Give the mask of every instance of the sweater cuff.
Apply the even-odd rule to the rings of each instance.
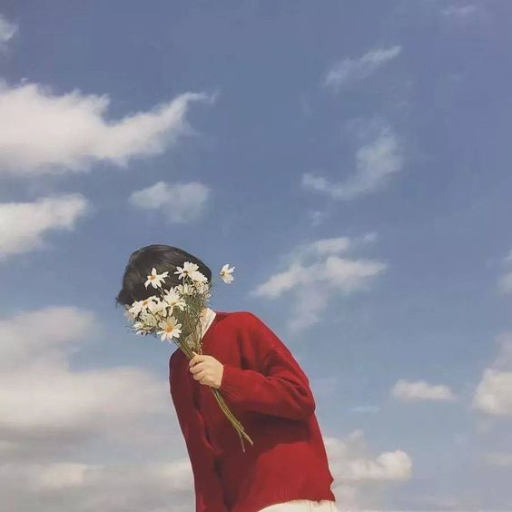
[[[232,365],[224,364],[223,368],[223,372],[221,382],[219,389],[223,396],[227,398],[232,400],[236,400],[241,397],[241,392],[243,388],[243,376],[242,374],[243,370]]]

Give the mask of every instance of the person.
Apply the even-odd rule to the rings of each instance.
[[[189,360],[178,347],[169,358],[169,382],[170,392],[194,473],[195,512],[337,512],[335,497],[330,487],[333,481],[321,432],[315,413],[316,405],[307,377],[286,345],[257,315],[249,311],[221,311],[206,307],[201,314],[200,327],[202,353]],[[126,305],[146,298],[153,293],[142,285],[154,266],[159,274],[169,270],[169,276],[162,285],[166,289],[181,283],[174,272],[187,261],[194,262],[211,284],[212,274],[210,268],[197,257],[180,248],[164,245],[150,245],[137,250],[131,255],[124,274],[122,287],[115,302]],[[252,441],[242,448],[239,435],[222,411],[210,388],[217,389]],[[186,339],[190,333],[182,332]]]

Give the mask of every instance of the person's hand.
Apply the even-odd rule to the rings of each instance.
[[[189,362],[189,367],[190,371],[193,375],[193,378],[203,385],[207,385],[216,389],[220,388],[223,373],[224,365],[212,356],[208,355],[194,353],[194,357]]]

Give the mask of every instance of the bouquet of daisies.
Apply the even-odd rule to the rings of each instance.
[[[211,295],[210,290],[214,283],[209,283],[206,277],[198,269],[198,265],[186,261],[182,267],[176,267],[182,283],[169,289],[163,289],[162,282],[168,277],[169,271],[158,274],[154,267],[144,284],[146,288],[150,285],[154,288],[156,293],[144,299],[125,306],[126,310],[125,316],[130,320],[132,328],[136,334],[160,336],[161,340],[176,343],[179,349],[183,351],[189,360],[197,353],[202,354],[201,338],[202,316],[208,305]],[[242,425],[231,412],[217,389],[210,387],[220,407],[239,435],[244,453],[244,438],[253,444],[252,440],[245,431]],[[233,281],[232,272],[234,268],[225,263],[219,274],[225,284]],[[182,336],[182,332],[188,335]]]

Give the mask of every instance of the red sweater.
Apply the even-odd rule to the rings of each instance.
[[[269,505],[294,500],[336,500],[330,488],[333,481],[322,436],[315,413],[315,402],[306,376],[289,350],[271,329],[254,314],[248,311],[222,312],[215,310],[216,316],[202,337],[203,353],[214,357],[224,364],[222,380],[219,390],[230,409],[244,427],[254,444],[244,440],[245,448],[243,452],[239,436],[220,408],[210,388],[194,380],[186,357],[179,348],[171,355],[169,363],[171,395],[186,444],[193,471],[196,502],[196,512],[256,512]]]

